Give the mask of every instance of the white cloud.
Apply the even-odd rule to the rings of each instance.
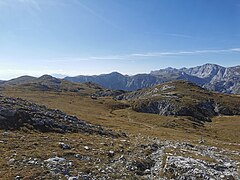
[[[180,55],[186,55],[203,54],[210,54],[227,53],[240,52],[240,48],[236,48],[232,49],[214,49],[216,50],[212,49],[202,50],[184,51],[180,51],[172,52],[171,51],[165,52],[158,52],[148,53],[136,54],[132,54],[129,56],[138,57],[155,57],[166,56],[170,56],[175,55],[173,56]]]
[[[105,60],[134,60],[147,58],[152,57],[157,57],[176,56],[193,55],[206,54],[210,54],[229,53],[240,53],[240,48],[233,48],[231,49],[207,49],[203,50],[183,51],[171,51],[157,52],[137,53],[118,55],[112,55],[100,56],[80,57],[66,57],[50,59],[47,61],[52,62],[74,62],[87,61],[100,60],[98,61]]]
[[[185,34],[169,33],[165,33],[165,35],[176,37],[185,38],[191,38],[193,37]]]
[[[232,52],[240,52],[240,48],[234,48],[230,50],[234,51]]]

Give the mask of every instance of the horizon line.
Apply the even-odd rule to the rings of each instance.
[[[34,72],[31,76],[31,73],[27,74],[12,75],[14,76],[10,78],[2,79],[0,78],[1,81],[7,81],[21,77],[26,76],[28,76],[38,78],[45,75],[49,75],[56,78],[61,79],[65,78],[66,77],[86,76],[94,76],[105,75],[113,73],[117,73],[121,74],[125,76],[134,76],[140,74],[149,74],[154,71],[163,70],[169,68],[171,68],[179,70],[185,68],[192,68],[207,65],[215,65],[220,66],[226,68],[236,67],[240,66],[240,64],[232,66],[224,66],[214,63],[205,63],[201,65],[191,66],[186,66],[178,68],[174,67],[170,67],[170,66],[164,68],[158,69],[154,69],[149,72],[142,72],[131,74],[123,73],[119,71],[114,70],[109,72],[96,74],[71,74],[71,75],[67,73],[62,73],[52,72],[37,74],[34,75]],[[57,76],[63,76],[62,78],[58,78]]]

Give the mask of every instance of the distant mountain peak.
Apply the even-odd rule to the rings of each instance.
[[[108,74],[103,74],[106,75],[119,76],[125,76],[120,73],[116,71],[113,72],[112,72]]]
[[[37,79],[48,79],[55,78],[53,76],[46,74],[45,74],[41,76]]]
[[[148,87],[154,86],[154,85],[175,80],[187,80],[207,89],[223,93],[227,93],[240,94],[240,65],[233,67],[224,67],[216,64],[206,63],[205,65],[188,68],[184,68],[178,69],[170,67],[163,69],[152,71],[148,74],[139,74],[128,76],[115,71],[108,74],[105,74],[89,76],[80,75],[75,77],[66,77],[63,79],[72,82],[81,82],[79,83],[91,82],[99,85],[105,88],[115,90],[120,90],[131,91]],[[44,75],[38,78],[27,76],[23,76],[7,81],[1,81],[0,84],[1,86],[10,85],[15,85],[34,82],[45,84],[60,84],[62,81],[59,79],[49,75]]]
[[[131,76],[123,75],[117,72],[113,72],[109,74],[105,74],[92,76],[86,76],[68,77],[64,79],[74,82],[93,82],[98,84],[106,88],[120,90],[125,90],[130,91],[150,87],[157,84],[174,80],[185,80],[190,81],[198,85],[208,89],[224,93],[240,93],[240,71],[239,66],[226,68],[219,65],[210,63],[206,63],[205,65],[188,68],[184,68],[178,69],[170,67],[163,69],[151,71],[150,74],[145,74],[143,75],[139,74]]]
[[[21,76],[17,78],[12,79],[8,81],[6,81],[2,84],[5,85],[15,85],[22,84],[27,82],[31,82],[37,79],[36,77],[29,76],[27,75],[23,75],[25,76]]]
[[[212,63],[207,63],[201,66],[221,66],[213,63]]]
[[[164,70],[177,70],[177,69],[172,67],[168,67]]]

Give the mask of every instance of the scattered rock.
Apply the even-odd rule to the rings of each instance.
[[[64,149],[62,150],[68,149],[68,150],[72,148],[69,146],[69,145],[62,142],[59,143],[60,148]]]
[[[78,180],[78,177],[69,177],[68,180]]]
[[[88,156],[84,156],[79,154],[76,154],[75,157],[76,158],[79,160],[84,161],[90,161],[92,159]]]
[[[72,167],[72,163],[65,159],[66,158],[54,157],[54,158],[50,158],[44,161],[45,162],[48,169],[49,169],[53,176],[56,176],[61,174],[70,176],[70,168]]]
[[[67,161],[66,160],[66,159],[58,157],[53,157],[55,158],[50,158],[44,161],[51,164],[55,164],[63,162]]]
[[[195,177],[203,179],[217,178],[221,178],[223,177],[225,173],[231,173],[228,175],[239,177],[235,171],[234,173],[232,169],[226,166],[222,165],[222,168],[217,167],[215,164],[208,163],[205,161],[191,158],[187,157],[177,156],[168,156],[166,164],[164,168],[164,172],[170,177],[176,179],[186,179],[189,177]]]
[[[86,150],[90,150],[91,149],[87,146],[84,146],[85,151]]]
[[[21,180],[23,178],[21,176],[17,176],[13,179],[16,180]]]
[[[114,151],[109,151],[108,153],[108,157],[112,157],[110,158],[114,157],[115,154]]]
[[[14,163],[15,161],[15,159],[13,158],[9,160],[8,163],[10,165]]]

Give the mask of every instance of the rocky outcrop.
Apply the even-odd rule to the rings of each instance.
[[[178,179],[176,180],[185,179],[212,179],[210,178],[217,179],[232,179],[234,180],[240,178],[240,177],[237,171],[237,162],[224,157],[226,151],[219,149],[215,147],[199,146],[187,146],[181,143],[178,143],[174,145],[169,145],[175,148],[181,148],[182,152],[182,156],[176,153],[168,153],[165,160],[165,163],[162,170],[164,175],[170,179]],[[187,155],[193,152],[195,152],[194,154],[200,158],[198,158]],[[202,160],[201,157],[209,157]],[[232,152],[235,154],[237,152]]]
[[[79,133],[77,132],[85,133],[102,135],[118,137],[120,135],[112,131],[103,129],[101,126],[97,126],[87,123],[84,121],[79,119],[75,116],[70,116],[63,112],[59,110],[53,109],[49,109],[44,106],[41,106],[21,99],[17,99],[0,96],[0,129],[11,130],[18,130],[24,128],[31,130],[37,130],[43,132],[54,132],[63,133],[74,132]]]
[[[157,114],[161,115],[170,116],[188,116],[192,117],[197,120],[206,121],[211,121],[211,117],[221,115],[240,115],[240,109],[234,108],[230,108],[223,105],[219,106],[214,102],[203,102],[196,104],[192,106],[184,107],[185,106],[180,106],[174,102],[169,101],[165,100],[160,100],[162,101],[150,101],[146,103],[141,103],[133,104],[132,108],[136,111],[140,112]]]
[[[240,115],[240,108],[239,106],[240,98],[227,95],[223,95],[211,92],[204,89],[192,83],[185,81],[174,81],[155,86],[151,88],[144,89],[133,92],[123,94],[116,97],[116,99],[121,100],[126,100],[130,101],[132,109],[138,112],[150,113],[168,116],[188,116],[193,118],[199,121],[211,121],[211,117],[221,115]]]

